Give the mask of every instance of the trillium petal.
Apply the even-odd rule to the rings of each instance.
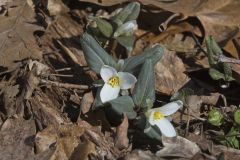
[[[102,102],[104,103],[108,101],[112,100],[118,97],[120,91],[120,87],[113,87],[106,83],[105,83],[103,87],[100,92],[100,97]]]
[[[163,135],[167,137],[174,137],[176,136],[176,132],[173,126],[170,121],[165,118],[163,118],[159,120],[156,120],[156,124],[160,130]]]
[[[134,30],[136,30],[138,26],[136,20],[131,20],[133,21],[129,21],[125,23],[118,27],[114,34],[114,37],[118,37],[124,35],[128,35],[132,34]]]
[[[117,75],[117,73],[116,69],[110,66],[106,65],[102,66],[102,67],[100,71],[101,78],[105,81],[103,82],[107,82],[109,79],[110,78],[115,75]]]
[[[128,89],[134,86],[134,85],[137,81],[136,77],[133,75],[129,73],[125,72],[118,72],[118,75],[120,79],[120,88],[123,89]]]
[[[183,104],[182,101],[178,100],[178,101],[171,102],[161,107],[155,109],[157,110],[164,114],[164,116],[168,116],[174,113],[180,108],[184,105]]]
[[[154,112],[153,110],[151,113],[150,111],[149,118],[148,120],[151,125],[155,125],[156,123],[156,121],[155,121],[153,116]]]

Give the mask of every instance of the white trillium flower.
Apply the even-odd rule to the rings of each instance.
[[[174,113],[180,108],[183,106],[183,102],[179,100],[177,101],[171,102],[161,107],[157,108],[151,109],[148,111],[149,119],[148,118],[149,123],[153,126],[156,125],[160,130],[163,135],[167,137],[174,137],[176,136],[176,132],[173,126],[167,117]]]
[[[132,87],[133,87],[137,80],[135,76],[129,73],[125,72],[117,72],[116,69],[107,65],[103,65],[100,71],[100,73],[101,77],[105,83],[100,93],[100,97],[102,102],[104,103],[108,101],[112,100],[118,97],[121,88],[122,89],[129,89]]]
[[[114,37],[119,37],[119,36],[132,34],[138,27],[136,20],[133,20],[129,21],[123,24],[117,28],[117,29],[114,34]]]

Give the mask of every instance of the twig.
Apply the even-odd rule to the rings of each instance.
[[[47,76],[51,76],[64,77],[73,77],[73,75],[69,75],[57,74],[47,74]]]
[[[57,69],[54,71],[59,72],[64,71],[68,71],[72,69],[73,68],[68,67],[66,68]]]
[[[54,86],[65,88],[69,89],[70,88],[75,89],[86,90],[90,88],[88,85],[79,85],[66,83],[62,83],[48,80],[41,79],[40,82],[40,83],[47,84]]]
[[[191,118],[190,115],[190,111],[188,107],[187,110],[187,123],[185,131],[185,136],[188,135],[189,131],[189,127]]]
[[[68,56],[69,56],[74,63],[79,64],[77,57],[75,55],[71,50],[61,43],[61,41],[57,40],[57,42]]]
[[[192,108],[191,110],[188,106],[187,110],[188,109],[190,114],[189,115],[199,120],[204,122],[204,121],[208,120],[200,117],[199,117],[196,115],[195,114],[192,110]],[[183,112],[183,114],[187,115],[188,114]]]
[[[227,57],[223,55],[220,55],[218,58],[218,60],[219,62],[228,63],[240,64],[240,60]]]

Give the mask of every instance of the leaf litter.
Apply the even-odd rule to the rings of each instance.
[[[200,0],[196,2],[186,0],[166,1],[148,1],[140,0],[142,9],[137,20],[138,28],[134,33],[136,37],[132,52],[124,51],[125,42],[118,46],[106,43],[104,47],[109,53],[122,58],[140,55],[141,51],[158,42],[164,49],[164,53],[154,68],[156,97],[153,105],[158,107],[175,99],[181,99],[184,103],[184,108],[172,117],[172,119],[179,136],[172,138],[158,137],[161,141],[147,137],[135,124],[139,122],[131,119],[131,113],[120,115],[115,112],[122,112],[120,108],[102,107],[93,108],[98,93],[94,85],[101,85],[98,75],[89,69],[80,41],[80,36],[87,30],[90,16],[111,17],[111,12],[126,5],[128,1],[92,1],[76,0],[59,1],[51,0],[45,1],[39,0],[18,1],[0,1],[0,32],[1,74],[0,91],[1,97],[0,104],[0,159],[39,159],[43,160],[52,159],[70,159],[74,160],[103,159],[239,159],[239,132],[234,134],[232,127],[237,130],[239,126],[234,122],[233,115],[239,106],[239,80],[240,74],[239,63],[232,64],[233,77],[236,81],[225,82],[221,80],[213,80],[207,70],[212,67],[208,62],[205,39],[212,34],[222,49],[224,55],[239,61],[239,2],[235,0],[222,1],[216,2],[211,0],[207,1]],[[208,114],[213,108],[223,115],[224,122],[219,126],[215,126],[208,121]],[[123,105],[130,100],[126,97],[120,102],[109,102],[110,105]],[[147,106],[152,105],[150,101],[136,103]],[[141,92],[140,87],[130,93]],[[157,16],[159,21],[153,21]],[[230,85],[225,89],[220,87]],[[135,100],[140,97],[135,96]],[[150,75],[154,73],[145,73]]]

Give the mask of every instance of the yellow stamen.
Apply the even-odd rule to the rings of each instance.
[[[155,111],[153,115],[153,119],[156,120],[158,120],[164,118],[164,115],[159,111]]]
[[[108,84],[112,86],[112,87],[116,87],[119,86],[119,77],[118,76],[114,76],[112,77],[108,80]]]

